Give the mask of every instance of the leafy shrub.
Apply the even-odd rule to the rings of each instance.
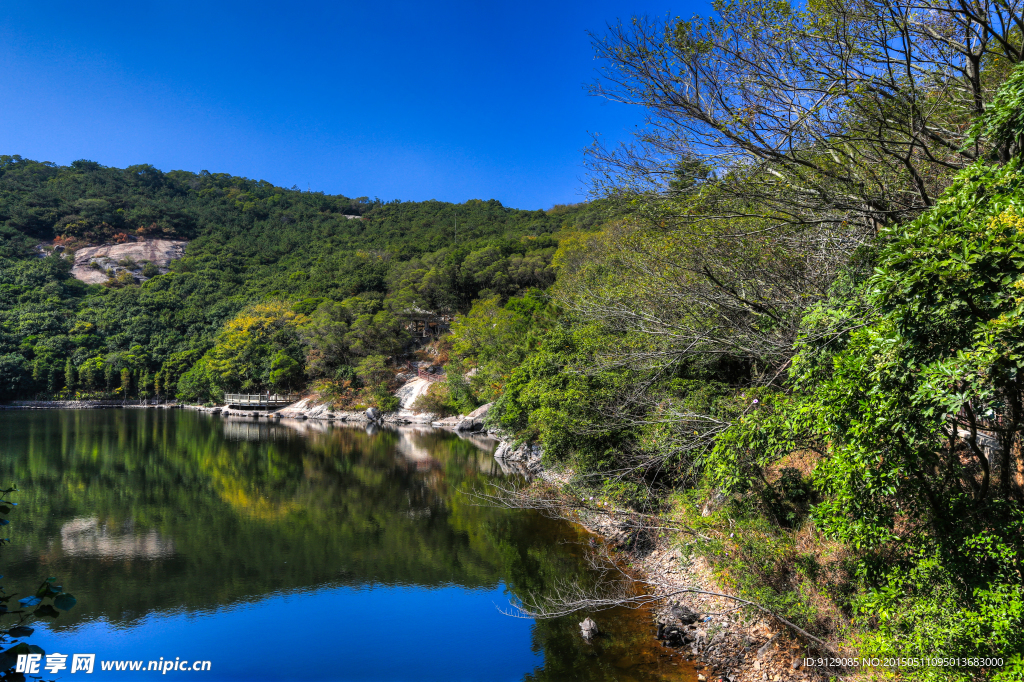
[[[390,412],[397,411],[400,406],[400,400],[394,395],[387,393],[379,393],[374,395],[375,404],[382,412]]]
[[[429,386],[426,392],[417,397],[412,406],[413,411],[430,413],[444,417],[460,414],[458,406],[449,399],[448,386],[443,383],[434,383]]]

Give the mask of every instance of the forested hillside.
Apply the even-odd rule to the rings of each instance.
[[[550,263],[559,230],[595,224],[599,217],[593,205],[534,212],[509,209],[494,200],[455,205],[442,202],[383,202],[283,189],[262,181],[211,173],[164,172],[147,165],[118,169],[83,160],[66,167],[3,155],[0,164],[0,398],[47,396],[175,395],[179,380],[221,340],[212,371],[205,360],[190,378],[188,398],[207,401],[219,391],[301,387],[312,378],[346,377],[358,382],[353,367],[369,356],[389,355],[405,343],[403,311],[418,308],[446,314],[465,309],[482,294],[511,295],[554,282]],[[70,253],[83,245],[160,238],[189,239],[185,257],[173,263],[170,272],[140,284],[114,280],[103,286],[86,286],[70,276]],[[41,259],[34,246],[51,242],[62,248]],[[316,323],[301,340],[297,327],[310,318]]]

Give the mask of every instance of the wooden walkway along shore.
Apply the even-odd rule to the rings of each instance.
[[[224,394],[224,403],[229,407],[259,407],[272,408],[283,407],[298,401],[300,398],[300,394]]]

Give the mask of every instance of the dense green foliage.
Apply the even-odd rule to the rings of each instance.
[[[1020,494],[1021,370],[1021,279],[1024,274],[1024,187],[1015,161],[1000,167],[977,166],[966,169],[934,208],[910,225],[888,231],[879,247],[876,272],[853,289],[814,310],[806,319],[806,335],[793,362],[791,391],[778,391],[719,440],[711,469],[720,488],[731,492],[800,448],[825,452],[809,480],[817,495],[809,517],[820,531],[857,551],[858,590],[845,604],[856,622],[868,628],[861,645],[873,655],[890,656],[913,650],[942,652],[951,656],[1020,656],[1024,649],[1024,510]],[[855,329],[823,338],[818,332],[866,308],[875,311]],[[954,673],[923,670],[921,675],[948,678]]]

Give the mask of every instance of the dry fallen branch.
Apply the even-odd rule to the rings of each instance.
[[[664,530],[685,533],[706,541],[713,539],[690,527],[669,521],[658,515],[616,509],[605,505],[595,505],[586,500],[551,494],[546,494],[531,487],[516,488],[493,485],[495,492],[468,491],[463,493],[480,505],[513,509],[531,509],[539,511],[550,518],[579,523],[583,514],[593,517],[604,517],[614,521],[616,528],[621,530],[648,531]]]
[[[607,545],[595,543],[586,558],[598,581],[591,587],[573,580],[563,580],[556,583],[543,596],[531,594],[513,599],[503,613],[512,617],[542,619],[555,618],[583,611],[598,611],[616,607],[641,608],[660,603],[683,594],[697,594],[723,598],[739,605],[735,608],[709,615],[717,615],[749,607],[770,617],[810,644],[835,657],[840,656],[831,645],[782,616],[756,602],[729,594],[687,586],[680,587],[656,579],[640,577],[622,563],[621,558],[612,555]],[[550,517],[579,523],[583,514],[602,515],[615,521],[615,527],[622,530],[669,530],[686,533],[703,540],[712,540],[708,536],[681,524],[665,524],[664,519],[653,515],[593,505],[585,501],[535,489],[495,486],[496,493],[468,492],[478,503],[513,509],[534,509]]]
[[[548,596],[529,595],[524,599],[511,602],[511,610],[502,611],[507,615],[523,618],[554,618],[582,611],[597,611],[616,607],[641,608],[657,604],[684,594],[697,594],[718,597],[742,605],[736,609],[746,607],[754,609],[773,619],[810,644],[835,657],[840,657],[839,653],[828,643],[780,615],[756,602],[729,594],[687,586],[680,587],[670,586],[655,580],[638,578],[627,571],[607,554],[601,571],[602,578],[613,577],[589,589],[575,582],[563,581],[555,586]]]

